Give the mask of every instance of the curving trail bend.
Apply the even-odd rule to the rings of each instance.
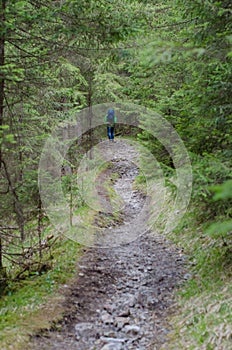
[[[132,146],[125,142],[118,140],[115,143],[104,145],[104,157],[112,162],[111,172],[116,172],[119,176],[114,184],[114,188],[123,203],[123,208],[121,214],[121,222],[107,227],[96,235],[95,247],[86,249],[85,253],[78,263],[78,274],[75,281],[69,288],[66,298],[66,314],[58,330],[50,330],[31,339],[31,348],[42,350],[135,350],[158,350],[166,343],[168,333],[172,330],[167,318],[173,310],[175,289],[183,281],[185,272],[185,259],[177,248],[163,237],[147,229],[146,206],[143,215],[140,215],[146,201],[146,197],[132,187],[133,182],[138,173],[137,159],[139,154]],[[102,197],[103,211],[111,208],[110,203],[99,185],[97,190]]]

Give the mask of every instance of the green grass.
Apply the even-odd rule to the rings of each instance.
[[[215,240],[205,234],[205,225],[199,225],[196,219],[197,215],[197,211],[187,214],[182,227],[179,227],[171,237],[173,241],[184,249],[192,263],[190,270],[192,277],[180,289],[177,296],[178,304],[178,310],[177,315],[171,317],[170,322],[173,326],[173,331],[170,338],[170,342],[162,348],[172,350],[180,349],[201,350],[212,350],[216,349],[225,350],[232,349],[232,253],[229,247],[224,245],[222,240]]]
[[[62,317],[62,302],[64,298],[62,291],[64,284],[69,283],[71,279],[76,273],[76,263],[81,254],[81,246],[71,240],[60,238],[56,243],[52,253],[53,257],[52,262],[53,268],[49,271],[39,276],[36,272],[24,280],[17,282],[13,281],[8,284],[6,295],[0,299],[0,339],[1,349],[24,349],[26,343],[31,335],[43,329],[48,329],[52,323]]]

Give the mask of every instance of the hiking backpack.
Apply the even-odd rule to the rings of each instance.
[[[114,124],[114,110],[113,109],[109,109],[108,111],[107,118],[107,122],[110,124]]]

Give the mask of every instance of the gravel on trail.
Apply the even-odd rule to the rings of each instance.
[[[186,262],[181,250],[160,234],[156,234],[147,228],[146,216],[142,216],[138,225],[139,230],[143,224],[143,232],[134,239],[134,232],[130,232],[130,223],[139,217],[147,198],[132,186],[134,180],[138,173],[137,159],[139,155],[135,148],[125,141],[118,140],[114,143],[102,144],[99,149],[104,150],[105,157],[113,163],[111,171],[119,173],[119,177],[113,185],[115,190],[122,199],[124,204],[122,215],[122,222],[114,226],[107,227],[104,233],[94,247],[86,248],[83,256],[78,262],[78,273],[73,283],[67,289],[65,304],[66,313],[59,326],[33,337],[30,345],[33,349],[46,350],[151,350],[160,349],[167,340],[167,336],[171,330],[171,326],[166,319],[173,311],[175,289],[184,281]],[[107,198],[103,198],[103,206],[107,206]],[[124,241],[125,235],[131,239]],[[103,190],[100,194],[104,196]]]

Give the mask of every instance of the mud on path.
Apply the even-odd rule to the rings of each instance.
[[[109,350],[151,350],[160,349],[167,339],[167,335],[172,328],[167,322],[167,318],[173,305],[175,288],[183,280],[185,267],[184,258],[179,250],[163,237],[145,229],[147,224],[145,216],[140,219],[141,222],[136,225],[140,230],[143,224],[143,234],[134,239],[134,232],[130,232],[130,224],[139,216],[146,199],[132,187],[133,182],[138,173],[138,168],[135,160],[138,155],[135,149],[125,142],[117,140],[115,143],[104,145],[104,152],[112,161],[112,171],[119,173],[119,178],[114,185],[115,190],[122,198],[124,204],[122,216],[122,223],[107,227],[102,235],[96,238],[96,247],[88,248],[79,263],[78,274],[76,280],[69,288],[66,298],[66,314],[58,330],[51,330],[32,339],[31,344],[32,349]],[[125,236],[130,238],[127,242],[123,240]],[[107,206],[105,199],[103,204]],[[105,245],[109,248],[101,248]]]

